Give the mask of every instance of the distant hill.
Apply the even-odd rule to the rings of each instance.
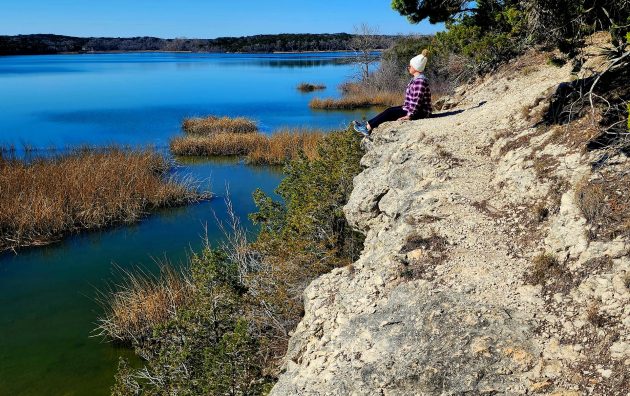
[[[214,39],[192,39],[184,38],[166,39],[151,37],[113,38],[87,38],[47,34],[20,35],[14,36],[0,36],[0,55],[13,55],[102,52],[117,51],[127,52],[138,51],[178,51],[227,53],[228,52],[252,52],[257,53],[282,52],[325,51],[340,51],[352,49],[351,41],[354,35],[346,33],[337,33],[333,34],[291,34],[259,35],[243,37],[222,37]],[[382,42],[381,48],[388,48],[398,36],[380,35]]]

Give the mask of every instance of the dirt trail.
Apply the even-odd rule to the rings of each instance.
[[[559,84],[571,80],[570,65],[560,68],[546,65],[541,54],[517,60],[486,80],[457,92],[458,106],[429,120],[387,123],[375,130],[362,162],[366,169],[355,178],[353,194],[345,210],[349,223],[366,234],[365,251],[353,266],[334,270],[314,281],[305,292],[305,316],[292,336],[283,373],[271,394],[335,395],[340,394],[372,395],[495,394],[522,394],[536,392],[570,395],[583,394],[582,378],[574,378],[576,364],[584,357],[584,346],[565,341],[580,333],[574,326],[577,320],[555,313],[550,300],[571,308],[582,298],[575,294],[556,296],[526,282],[533,256],[547,249],[577,265],[593,257],[594,250],[611,252],[618,273],[630,263],[627,259],[628,243],[602,246],[585,242],[585,224],[571,199],[572,191],[559,191],[558,179],[561,175],[569,186],[590,173],[588,154],[546,143],[553,131],[532,125]],[[537,205],[552,196],[561,197],[560,209],[539,222]],[[560,158],[551,172],[536,164],[548,155]],[[614,308],[630,297],[627,290],[617,290]],[[626,328],[615,342],[622,352],[629,333]],[[629,314],[623,307],[619,309],[621,324]]]

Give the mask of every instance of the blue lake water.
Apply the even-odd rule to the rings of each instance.
[[[270,131],[281,126],[315,126],[329,128],[343,127],[353,116],[347,113],[330,113],[310,110],[307,105],[312,96],[338,96],[336,86],[353,75],[352,66],[347,64],[343,54],[293,55],[273,55],[148,53],[135,54],[60,55],[0,58],[0,144],[11,144],[19,146],[23,143],[44,147],[64,145],[116,143],[166,145],[185,117],[210,114],[250,117],[257,121],[261,130]],[[295,89],[297,84],[306,81],[326,84],[328,90],[304,95]]]
[[[65,148],[82,144],[101,145],[111,144],[150,145],[165,149],[170,138],[180,133],[180,124],[184,117],[207,114],[251,117],[256,120],[263,131],[269,133],[282,126],[304,126],[331,129],[345,127],[351,119],[371,114],[311,111],[307,102],[314,96],[339,96],[336,87],[354,73],[343,54],[295,54],[243,55],[147,53],[0,57],[0,145]],[[153,213],[137,224],[74,236],[54,245],[0,256],[0,395],[107,395],[119,356],[132,356],[130,351],[114,347],[90,335],[101,309],[95,301],[96,291],[119,279],[117,268],[156,268],[155,259],[167,259],[176,264],[185,262],[189,249],[198,249],[206,227],[211,242],[221,239],[214,215],[224,219],[224,200],[220,196],[208,202]],[[224,159],[178,160],[176,175],[190,175],[221,196],[229,185],[230,197],[239,215],[247,225],[246,215],[255,210],[251,195],[257,187],[271,194],[283,176],[278,168],[248,166],[238,159]],[[328,87],[324,92],[302,94],[295,89],[299,82],[323,83]]]

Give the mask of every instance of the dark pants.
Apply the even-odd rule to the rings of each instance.
[[[395,107],[391,107],[385,110],[370,120],[368,122],[371,128],[373,129],[377,127],[381,124],[385,122],[394,121],[398,120],[398,119],[407,115],[407,111],[402,108],[402,106],[397,106]]]

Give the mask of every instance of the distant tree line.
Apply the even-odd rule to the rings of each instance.
[[[256,53],[281,52],[326,51],[341,51],[353,49],[352,41],[355,35],[346,33],[336,33],[334,34],[291,34],[259,35],[244,37],[221,37],[214,39],[196,39],[182,38],[166,39],[151,37],[113,38],[86,38],[47,34],[20,35],[14,36],[0,36],[0,55],[54,54],[59,53],[79,53],[121,51],[125,52],[138,51],[177,51],[226,53],[235,52],[252,52]],[[390,47],[396,39],[396,36],[384,35],[377,35],[380,50]]]

